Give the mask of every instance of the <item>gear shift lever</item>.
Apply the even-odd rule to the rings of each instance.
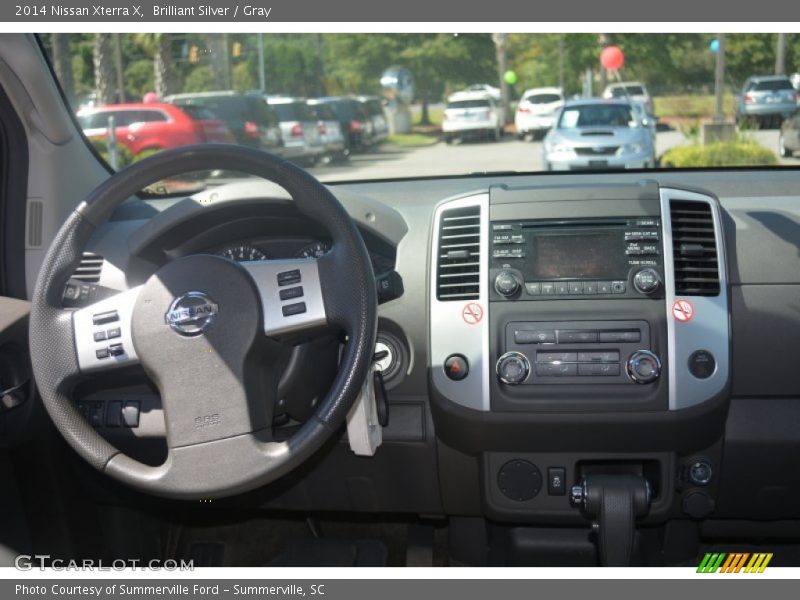
[[[584,477],[581,484],[572,488],[570,500],[573,505],[581,509],[582,514],[592,520],[598,529],[598,548],[601,566],[630,566],[633,549],[636,519],[646,515],[649,510],[651,499],[651,487],[644,477],[633,475],[614,475],[592,474]]]

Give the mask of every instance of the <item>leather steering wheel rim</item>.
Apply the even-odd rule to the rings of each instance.
[[[368,374],[374,350],[377,325],[377,304],[374,277],[368,252],[354,222],[333,194],[311,175],[287,161],[261,151],[235,145],[211,144],[165,151],[141,161],[111,176],[88,196],[65,221],[46,254],[33,293],[30,317],[30,345],[34,376],[46,408],[58,430],[79,455],[97,469],[134,488],[165,497],[191,499],[228,496],[250,490],[276,480],[304,462],[342,425]],[[85,340],[79,336],[78,313],[62,308],[63,288],[78,264],[88,239],[121,203],[156,181],[184,173],[217,169],[236,171],[264,178],[286,189],[300,212],[323,226],[333,238],[333,250],[312,264],[318,277],[325,324],[346,332],[347,341],[333,385],[310,418],[287,441],[277,442],[256,425],[243,423],[253,414],[252,393],[240,392],[249,407],[231,410],[241,416],[232,418],[234,435],[196,433],[185,422],[167,429],[169,455],[164,465],[152,468],[120,452],[83,418],[70,395],[75,382],[86,376],[86,360],[81,354]],[[215,257],[186,257],[163,266],[138,293],[131,323],[134,350],[151,378],[170,379],[170,371],[159,371],[157,347],[175,343],[177,348],[205,348],[205,355],[220,354],[203,366],[235,381],[237,376],[247,379],[250,392],[262,384],[250,385],[252,354],[262,347],[259,336],[250,332],[254,325],[265,327],[268,340],[273,311],[262,285],[275,287],[275,281],[258,281],[240,265]],[[235,286],[249,321],[230,308],[236,297],[219,303],[219,322],[204,335],[183,338],[172,332],[152,306],[171,293],[182,293],[195,270],[199,281],[214,287],[207,270]],[[180,390],[181,401],[164,407],[165,417],[190,414],[191,395]],[[229,324],[248,347],[245,351],[221,337]],[[182,379],[158,383],[163,397],[165,390],[179,390]],[[228,402],[228,398],[201,398],[200,403]],[[215,295],[225,297],[228,289],[219,284]],[[205,386],[213,386],[217,379],[205,379]],[[170,431],[181,440],[170,442]],[[297,267],[296,262],[287,261],[287,268]],[[147,351],[156,354],[148,363]]]

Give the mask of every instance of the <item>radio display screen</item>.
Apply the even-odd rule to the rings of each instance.
[[[620,243],[620,236],[615,232],[566,232],[550,233],[538,232],[532,236],[532,259],[527,266],[530,272],[526,274],[536,280],[581,279],[607,279],[624,278],[628,269],[624,250]]]

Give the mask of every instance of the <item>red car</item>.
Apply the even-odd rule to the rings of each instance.
[[[114,116],[115,129],[117,142],[125,147],[134,155],[151,150],[162,150],[192,144],[207,142],[236,142],[226,125],[207,109],[201,106],[190,106],[180,107],[163,103],[131,103],[108,105],[84,109],[79,112],[77,117],[85,135],[90,138],[105,138],[108,134],[108,118]]]

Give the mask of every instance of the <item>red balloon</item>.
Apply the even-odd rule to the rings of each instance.
[[[156,103],[160,100],[155,92],[147,92],[143,97],[143,103]]]
[[[624,55],[621,49],[616,46],[607,46],[602,51],[600,57],[601,66],[607,70],[619,70],[624,63]]]

